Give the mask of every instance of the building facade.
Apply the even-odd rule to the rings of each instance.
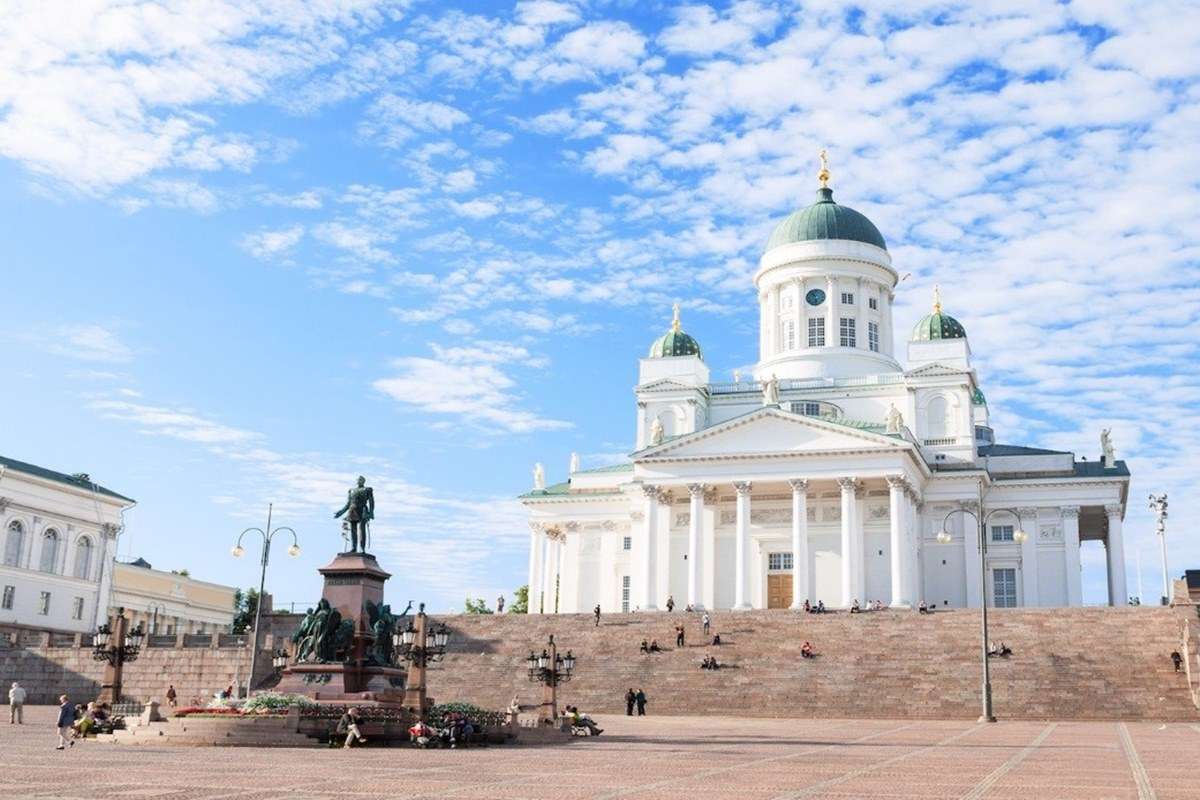
[[[0,624],[68,632],[91,632],[106,619],[118,535],[123,527],[122,514],[134,501],[95,483],[84,473],[70,475],[0,456],[0,535],[3,547],[3,559],[0,563]]]
[[[114,586],[110,603],[110,614],[115,614],[116,608],[124,608],[126,616],[134,626],[141,624],[147,633],[164,635],[180,633],[231,633],[234,616],[234,587],[197,580],[187,575],[154,569],[142,558],[130,563],[118,562],[114,565]]]
[[[641,361],[635,396],[636,449],[626,464],[584,471],[573,456],[567,481],[547,486],[540,463],[534,470],[534,488],[521,498],[530,515],[529,612],[656,611],[671,597],[677,605],[721,609],[800,607],[807,601],[837,608],[879,600],[894,607],[929,606],[1070,606],[1082,605],[1080,543],[1098,539],[1106,546],[1109,603],[1127,602],[1122,531],[1130,473],[1103,433],[1099,459],[1077,459],[1072,453],[996,443],[964,326],[943,311],[939,297],[911,334],[903,367],[893,350],[892,306],[899,279],[882,235],[866,216],[834,202],[824,171],[816,203],[792,214],[774,229],[754,279],[760,310],[760,354],[752,379],[712,382],[699,343],[682,330],[677,307],[671,328]]]

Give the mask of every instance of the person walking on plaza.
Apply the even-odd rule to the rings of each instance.
[[[337,728],[337,733],[347,735],[342,748],[350,748],[353,741],[357,740],[360,743],[364,743],[368,740],[361,733],[359,726],[362,720],[356,707],[351,707],[344,713],[339,721]]]
[[[702,617],[703,634],[705,638],[709,637],[711,620],[709,615],[706,611]]]
[[[598,627],[600,621],[601,615],[601,606],[597,603],[593,610],[594,620],[594,626]]]
[[[14,680],[9,691],[10,719],[10,724],[23,724],[23,707],[26,697],[26,692],[24,688],[20,686],[18,682]]]
[[[672,612],[675,606],[675,602],[673,598],[673,595],[669,595],[666,602],[666,607],[668,612]]]
[[[497,597],[496,609],[498,614],[503,613],[504,609],[505,601],[503,594]]]
[[[634,707],[636,700],[636,695],[633,688],[629,688],[625,695],[624,700],[625,698],[626,712],[627,716],[632,716]]]
[[[69,701],[68,696],[64,694],[59,699],[60,705],[56,723],[56,727],[58,732],[59,742],[55,749],[62,750],[69,745],[73,746],[72,730],[75,720],[75,708]]]
[[[166,696],[169,707],[174,708],[177,704],[177,693],[172,683],[166,692]]]
[[[635,700],[637,708],[637,716],[645,716],[645,708],[647,700],[646,696],[643,690],[639,688],[635,695]]]

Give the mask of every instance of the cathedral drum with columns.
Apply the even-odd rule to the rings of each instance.
[[[799,608],[807,601],[837,608],[879,601],[894,606],[978,607],[984,599],[995,607],[1081,606],[1080,541],[1097,539],[1106,546],[1109,603],[1127,602],[1122,531],[1130,473],[1115,457],[1106,430],[1099,460],[1076,460],[1074,453],[996,443],[963,325],[943,311],[939,297],[910,335],[905,368],[892,351],[892,303],[899,279],[880,231],[864,215],[834,202],[824,168],[815,203],[790,215],[774,228],[754,279],[761,311],[760,352],[753,379],[712,383],[699,343],[681,329],[678,306],[671,327],[640,362],[636,398],[636,450],[623,465],[583,470],[573,455],[567,481],[547,486],[541,464],[534,469],[534,488],[520,498],[530,513],[529,613],[663,610],[668,599],[700,609]]]

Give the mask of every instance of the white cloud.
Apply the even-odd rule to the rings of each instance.
[[[252,234],[248,234],[242,238],[241,245],[249,253],[259,259],[270,259],[281,255],[287,252],[297,245],[304,236],[304,226],[296,225],[283,229],[262,231]]]
[[[360,135],[385,147],[396,149],[421,132],[446,132],[469,121],[469,117],[461,111],[442,102],[414,100],[387,93],[374,101],[359,126]]]
[[[116,400],[96,400],[89,405],[107,418],[131,423],[140,426],[144,433],[163,436],[208,445],[244,444],[260,438],[257,433],[228,426],[205,418],[188,409],[177,409]]]
[[[291,194],[272,192],[266,192],[257,197],[260,203],[270,206],[278,206],[296,209],[313,210],[321,209],[323,205],[321,192],[314,189]]]
[[[133,359],[133,351],[129,346],[122,342],[114,330],[95,324],[77,324],[62,326],[52,331],[39,333],[34,341],[49,351],[59,355],[90,362],[125,363]]]
[[[474,219],[486,219],[500,213],[500,206],[494,201],[479,198],[463,202],[450,201],[450,206],[457,214]]]
[[[450,416],[467,422],[475,429],[491,433],[527,433],[543,430],[559,430],[572,427],[571,423],[543,417],[520,407],[520,399],[514,392],[518,382],[500,367],[504,365],[519,365],[541,369],[545,363],[519,346],[498,342],[478,342],[470,346],[447,347],[432,345],[433,357],[406,357],[393,360],[394,376],[377,379],[373,384],[374,388],[399,402],[438,416]]]
[[[677,11],[675,23],[661,32],[657,40],[669,52],[696,55],[708,55],[725,51],[735,51],[750,46],[758,35],[772,31],[779,21],[779,12],[756,2],[739,2],[734,4],[725,15],[719,16],[715,10],[708,6],[685,6]]]
[[[625,22],[594,22],[571,31],[562,37],[555,47],[555,52],[563,61],[602,73],[620,72],[632,69],[645,51],[645,41],[642,35]]]
[[[350,224],[336,221],[318,225],[313,228],[313,236],[320,241],[331,245],[367,262],[382,262],[392,260],[392,256],[378,245],[391,238],[370,226]]]

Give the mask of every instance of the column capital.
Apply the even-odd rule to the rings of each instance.
[[[646,498],[657,500],[659,495],[659,490],[657,486],[650,484],[642,484],[641,489]]]
[[[891,490],[895,491],[908,489],[908,480],[902,475],[886,475],[886,480]]]
[[[1061,515],[1065,518],[1078,518],[1080,511],[1080,506],[1074,505],[1076,506],[1062,506],[1060,509]]]
[[[1123,516],[1123,506],[1120,504],[1106,504],[1104,507],[1106,515],[1110,517],[1117,516]]]
[[[1036,517],[1039,510],[1037,507],[1018,507],[1016,510],[1018,514],[1021,518],[1030,517]]]
[[[842,477],[837,479],[837,482],[843,493],[854,490],[857,484],[857,479],[854,477]]]
[[[794,493],[803,493],[806,491],[809,484],[809,479],[805,478],[795,478],[787,480]]]
[[[750,494],[752,487],[752,482],[746,481],[734,481],[733,485],[736,491],[739,496],[747,496]]]
[[[705,484],[701,483],[692,483],[687,485],[690,496],[694,498],[698,497],[703,498],[706,488]]]
[[[565,534],[563,530],[556,525],[552,526],[547,526],[545,529],[545,534],[548,539],[555,542],[565,541]]]
[[[538,534],[542,532],[544,527],[543,523],[532,520],[528,522],[528,525],[532,534]]]

